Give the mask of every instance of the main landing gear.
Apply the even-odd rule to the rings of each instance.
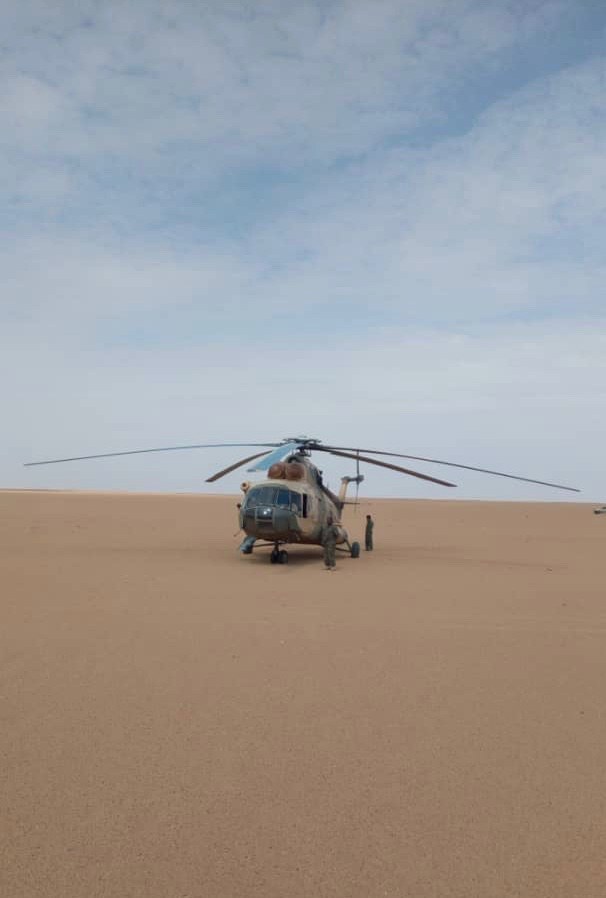
[[[276,543],[270,555],[270,563],[275,564],[287,564],[289,559],[288,554],[285,550],[280,550],[279,546],[280,545]]]

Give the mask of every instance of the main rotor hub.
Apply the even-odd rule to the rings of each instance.
[[[322,441],[318,439],[314,438],[310,438],[304,435],[294,437],[290,438],[284,438],[283,443],[296,443],[303,447],[307,448],[308,446],[319,445]]]

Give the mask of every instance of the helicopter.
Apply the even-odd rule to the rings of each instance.
[[[150,453],[208,448],[259,448],[263,450],[239,460],[207,478],[205,482],[212,483],[248,463],[256,463],[246,470],[251,473],[265,472],[266,478],[253,484],[247,481],[242,482],[243,501],[238,504],[240,529],[246,535],[239,548],[243,555],[251,555],[254,548],[271,548],[270,563],[288,564],[288,552],[282,547],[288,544],[321,545],[324,529],[330,521],[338,527],[337,549],[357,559],[361,553],[359,543],[351,540],[341,521],[343,509],[348,504],[357,504],[359,484],[365,479],[360,472],[360,463],[378,466],[452,489],[456,484],[372,456],[408,459],[473,471],[573,492],[581,492],[576,488],[463,464],[389,451],[327,445],[317,438],[299,436],[268,443],[218,443],[163,447],[115,452],[26,463],[27,467],[31,466]],[[356,476],[342,476],[339,494],[333,493],[324,482],[322,472],[310,459],[313,451],[356,461]],[[347,499],[347,489],[352,482],[356,485],[356,496],[353,502]]]

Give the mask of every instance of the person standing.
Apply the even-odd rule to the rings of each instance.
[[[374,521],[369,513],[366,517],[365,542],[365,548],[368,552],[373,550],[373,537]]]
[[[336,543],[339,536],[339,530],[338,525],[334,524],[332,516],[329,516],[322,533],[322,544],[324,548],[324,562],[327,571],[334,571],[336,568]]]

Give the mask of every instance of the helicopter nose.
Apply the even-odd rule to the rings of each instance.
[[[273,508],[273,524],[274,530],[277,534],[284,535],[288,534],[288,533],[291,528],[291,524],[293,516],[289,509],[279,508]]]
[[[271,506],[257,506],[244,516],[244,527],[247,533],[255,535],[260,538],[273,539],[283,539],[288,537],[291,532],[295,533],[299,531],[297,518],[289,509]]]

